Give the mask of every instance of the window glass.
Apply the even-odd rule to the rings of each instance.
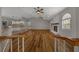
[[[71,14],[67,13],[62,17],[62,29],[70,29],[71,25]]]

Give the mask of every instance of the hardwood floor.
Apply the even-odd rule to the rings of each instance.
[[[54,34],[53,34],[48,30],[29,30],[29,31],[22,33],[18,33],[21,35],[26,35],[27,37],[26,39],[25,37],[24,44],[24,51],[27,52],[49,52],[54,51],[54,43],[53,39],[54,41],[53,37],[54,39]],[[17,49],[17,47],[18,43],[17,45],[17,40],[15,38],[13,41],[13,52],[17,52],[18,47]],[[20,43],[19,42],[20,46],[19,48],[21,49],[19,50],[21,53],[22,49],[22,47],[21,43],[22,45],[22,40],[19,41]]]

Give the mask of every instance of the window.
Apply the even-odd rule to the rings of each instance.
[[[54,31],[57,32],[58,32],[58,26],[54,26]]]
[[[67,13],[63,16],[62,21],[62,29],[70,29],[71,25],[71,14]]]
[[[8,24],[7,21],[2,21],[2,27],[6,28],[7,26],[8,28]]]
[[[28,25],[29,26],[31,26],[31,22],[29,20]]]

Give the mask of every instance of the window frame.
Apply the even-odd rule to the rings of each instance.
[[[71,29],[71,20],[71,14],[70,13],[66,13],[62,18],[62,29]],[[63,19],[63,17],[67,14],[69,14],[70,16],[69,18],[67,18]],[[69,21],[69,24],[64,22]]]

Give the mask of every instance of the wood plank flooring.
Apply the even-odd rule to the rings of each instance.
[[[24,44],[24,51],[27,52],[50,52],[54,51],[54,34],[53,34],[48,30],[29,30],[28,32],[20,33],[20,35],[26,35],[27,37],[26,39],[25,37]],[[13,41],[13,52],[17,52],[18,50],[17,45],[18,47],[17,40],[15,38]],[[22,45],[22,40],[20,40],[20,51],[19,49],[20,53],[22,51],[22,47],[21,43]]]

